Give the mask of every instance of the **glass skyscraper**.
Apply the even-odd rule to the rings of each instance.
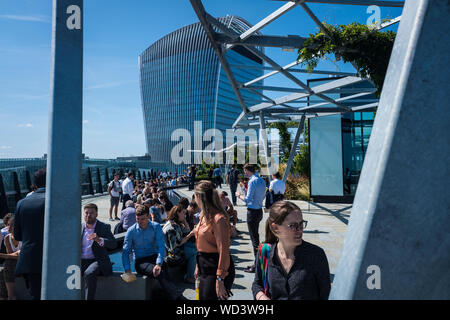
[[[191,162],[178,165],[173,164],[171,160],[171,153],[173,148],[180,141],[171,141],[172,132],[177,129],[187,129],[191,134],[191,145],[194,150],[194,121],[201,121],[203,134],[207,129],[215,128],[221,130],[225,140],[225,129],[229,129],[242,111],[232,88],[209,40],[200,23],[196,23],[184,27],[169,34],[154,43],[139,56],[141,95],[147,150],[154,163],[162,163],[170,170],[186,168]],[[237,46],[227,51],[225,55],[234,73],[235,78],[238,83],[244,83],[263,75],[263,61],[241,47]],[[240,34],[252,26],[240,17],[233,16],[226,16],[218,20]],[[249,107],[262,101],[260,96],[247,90],[241,90],[244,100]],[[204,142],[202,148],[211,143]],[[190,158],[193,160],[193,152]]]

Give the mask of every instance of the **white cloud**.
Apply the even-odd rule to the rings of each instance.
[[[33,126],[33,124],[29,123],[25,123],[27,124],[19,124],[18,127],[21,128],[32,128]]]
[[[4,150],[5,149],[10,149],[13,147],[9,146],[0,146],[0,149]]]
[[[51,23],[50,19],[48,17],[40,15],[33,16],[15,15],[8,15],[2,14],[1,16],[0,14],[0,19],[13,20],[19,21],[38,22],[47,23]]]
[[[90,122],[87,120],[83,120],[83,124],[88,124]]]

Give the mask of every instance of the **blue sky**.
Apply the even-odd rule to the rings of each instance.
[[[103,158],[144,154],[146,150],[139,88],[138,55],[161,37],[181,27],[198,21],[188,0],[157,1],[151,0],[84,0],[84,86],[83,109],[83,152],[90,157]],[[51,39],[51,22],[52,0],[0,0],[0,158],[25,157],[39,157],[47,152]],[[285,2],[265,0],[202,0],[206,9],[212,16],[239,15],[254,24],[282,6]],[[304,36],[317,31],[317,27],[300,7],[296,7],[271,24],[260,30],[266,35],[297,35]],[[355,21],[365,23],[369,15],[366,6],[312,4],[310,7],[320,20],[335,24],[346,24]],[[296,54],[275,49],[267,49],[265,53],[282,66],[296,60]],[[319,65],[319,69],[346,71],[354,71],[351,66],[325,61]],[[381,18],[393,18],[401,15],[401,8],[381,8]],[[265,85],[291,86],[291,82],[280,76],[276,76],[266,80]],[[316,76],[295,74],[302,80]],[[268,93],[274,97],[286,94]]]

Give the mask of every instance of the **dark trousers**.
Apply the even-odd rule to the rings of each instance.
[[[167,267],[165,263],[163,263],[160,274],[156,277],[161,287],[172,300],[176,300],[180,298],[182,294],[178,290],[174,283],[168,279]],[[156,264],[157,255],[153,255],[147,257],[136,259],[135,264],[135,269],[138,274],[146,275],[151,278],[154,278],[153,274],[153,270]]]
[[[215,176],[214,180],[215,179],[216,188],[217,187],[218,187],[222,188],[221,183],[221,177],[219,176]]]
[[[255,256],[256,257],[257,252],[260,241],[259,236],[259,226],[260,222],[262,219],[263,213],[262,209],[252,209],[248,208],[247,211],[247,224],[250,236],[251,241],[253,248]]]
[[[237,202],[237,199],[235,194],[237,189],[237,185],[230,184],[230,189],[232,200],[233,206],[236,206]]]
[[[30,294],[32,296],[32,300],[40,300],[41,298],[41,292],[42,274],[27,274],[25,275],[24,275],[27,281],[29,286]]]
[[[216,289],[216,281],[217,277],[216,274],[218,266],[219,258],[219,253],[211,253],[197,252],[197,263],[199,274],[200,279],[199,288],[199,300],[218,300]],[[224,282],[225,288],[230,291],[235,278],[235,270],[234,263],[230,255],[230,266],[228,270],[229,274],[225,277]]]
[[[193,190],[194,188],[195,181],[195,177],[189,177],[188,180],[189,186],[189,190]]]
[[[122,209],[123,211],[126,207],[125,208],[125,204],[128,200],[132,200],[133,199],[129,196],[131,195],[125,194],[122,197],[123,207],[122,205]]]
[[[96,291],[97,283],[97,276],[101,274],[100,266],[96,259],[81,259],[81,270],[84,278],[85,286],[85,300],[94,300]]]

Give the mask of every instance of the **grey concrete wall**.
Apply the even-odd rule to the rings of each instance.
[[[450,64],[448,35],[450,31],[450,1],[434,0],[406,0],[382,93],[348,228],[330,298],[335,299],[450,299],[450,194],[450,148],[449,139],[450,117],[449,107],[450,93],[448,89],[450,79],[448,68]],[[376,284],[376,272],[370,270],[370,266],[379,266],[379,288],[371,288],[371,284]]]

